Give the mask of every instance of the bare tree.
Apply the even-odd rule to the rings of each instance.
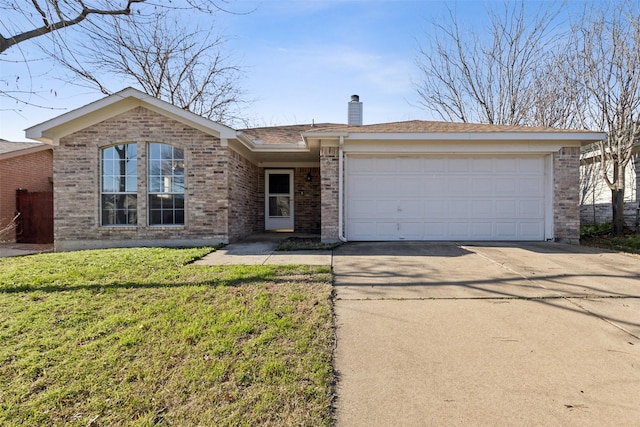
[[[123,80],[131,83],[151,95],[207,118],[226,123],[232,122],[239,117],[238,107],[242,102],[238,80],[242,72],[238,66],[230,65],[222,52],[224,41],[223,37],[213,35],[211,31],[205,32],[193,27],[182,26],[178,20],[161,15],[146,26],[139,26],[137,21],[128,17],[114,20],[107,35],[97,27],[92,34],[99,34],[82,44],[83,55],[79,58],[68,54],[69,50],[63,47],[55,54],[56,59],[89,84],[104,93],[109,94],[121,89]],[[111,89],[107,83],[115,79],[107,77],[118,77],[119,86]]]
[[[45,91],[33,83],[39,76],[32,74],[32,61],[56,61],[63,65],[82,64],[92,59],[85,57],[84,47],[89,42],[107,51],[116,37],[122,36],[121,30],[135,28],[146,31],[157,24],[159,20],[167,20],[182,12],[189,13],[190,17],[207,16],[218,11],[238,13],[222,7],[228,5],[228,0],[192,0],[161,2],[150,2],[144,0],[0,0],[0,54],[13,53],[11,57],[1,56],[0,61],[7,63],[23,63],[25,67],[20,75],[11,76],[6,74],[0,77],[0,96],[13,99],[17,104],[46,107],[33,98]],[[238,80],[220,78],[222,65],[217,62],[215,85],[230,85]],[[91,76],[86,75],[84,66],[67,67],[84,79],[91,80]],[[198,54],[198,61],[211,52],[211,46],[200,46],[204,50]],[[177,39],[176,27],[170,27],[169,22],[163,22],[166,29],[170,29]],[[42,57],[33,59],[33,47],[38,47]],[[133,34],[130,39],[142,42],[145,36]],[[211,103],[211,98],[204,101],[194,100],[190,105]],[[195,40],[196,32],[190,31],[189,35]],[[219,40],[211,43],[219,46]],[[191,53],[198,49],[191,47]],[[76,79],[70,79],[75,85]],[[219,101],[215,104],[225,104]]]
[[[531,112],[538,93],[534,88],[535,84],[545,80],[539,75],[540,65],[544,64],[548,55],[559,44],[558,36],[552,37],[553,24],[559,10],[540,10],[532,16],[526,15],[524,2],[516,3],[505,2],[502,11],[490,11],[487,32],[469,33],[459,22],[453,11],[449,10],[449,21],[443,23],[433,21],[430,42],[420,48],[417,62],[422,74],[422,80],[417,89],[423,106],[446,120],[516,125],[535,124],[536,116]],[[550,113],[553,107],[543,106],[538,111],[541,115],[546,108]],[[539,119],[544,122],[557,120],[545,117]],[[553,89],[545,90],[545,96],[552,94]],[[555,97],[550,98],[557,106],[557,92]],[[547,63],[546,67],[554,67],[555,63]],[[544,103],[549,99],[539,97]]]
[[[11,22],[2,22],[2,32],[9,31],[9,35],[0,34],[0,54],[14,45],[63,29],[80,24],[92,15],[131,15],[131,6],[135,3],[141,3],[146,0],[129,0],[118,2],[107,2],[93,7],[89,6],[82,0],[70,1],[48,0],[32,0],[23,2],[4,2],[1,9],[5,11],[13,10],[17,12],[31,24],[32,28],[25,30],[16,26]]]
[[[607,138],[599,143],[599,152],[601,164],[601,175],[611,191],[612,199],[612,210],[613,234],[620,235],[624,233],[624,195],[626,186],[625,173],[631,159],[634,145],[640,141],[640,4],[629,0],[625,0],[610,7],[597,7],[590,5],[579,23],[575,25],[572,46],[576,53],[576,61],[572,62],[575,75],[580,77],[575,83],[585,94],[587,101],[583,119],[585,126],[594,127],[607,133]]]

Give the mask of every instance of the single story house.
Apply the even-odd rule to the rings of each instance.
[[[582,224],[600,224],[612,221],[611,191],[601,175],[602,167],[600,156],[594,150],[589,150],[582,153],[580,164],[580,215]],[[640,142],[633,147],[632,157],[625,170],[625,191],[624,204],[625,224],[631,228],[635,225],[640,213],[640,199],[638,195],[640,191]],[[609,176],[612,176],[612,166],[608,165]]]
[[[52,145],[32,142],[15,142],[0,140],[0,241],[7,242],[16,242],[16,228],[13,221],[17,213],[17,196],[16,191],[21,189],[31,192],[52,192],[53,164]],[[48,240],[48,236],[44,236],[44,240]]]
[[[424,121],[413,121],[362,125],[362,104],[355,94],[347,105],[348,124],[312,124],[236,130],[191,113],[131,88],[127,89],[27,129],[25,136],[54,146],[55,250],[118,246],[161,245],[195,246],[234,241],[265,230],[319,233],[323,241],[454,240],[579,241],[579,148],[605,136],[598,132]]]

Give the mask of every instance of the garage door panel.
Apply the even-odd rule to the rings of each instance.
[[[495,233],[497,238],[502,239],[511,239],[517,235],[518,226],[516,222],[512,220],[512,222],[496,222]]]
[[[423,184],[422,186],[424,194],[432,195],[443,195],[447,193],[446,182],[445,178],[441,176],[429,176],[421,180]]]
[[[539,219],[543,217],[544,213],[544,207],[543,203],[539,200],[524,200],[519,202],[519,206],[518,213],[519,218],[534,218]]]
[[[519,227],[518,234],[522,240],[535,239],[540,235],[543,231],[539,222],[520,222]]]
[[[460,197],[466,194],[470,193],[470,185],[468,177],[452,177],[447,180],[447,185],[446,187],[449,194]]]
[[[465,200],[451,200],[447,202],[447,215],[449,218],[460,219],[464,219],[469,218],[469,214],[468,209],[469,202]]]
[[[378,202],[374,200],[353,200],[350,204],[350,213],[353,217],[362,218],[370,218],[375,216],[376,206]]]
[[[543,168],[544,160],[540,158],[522,158],[518,160],[518,171],[523,174],[530,173],[535,175]]]
[[[517,172],[518,164],[516,160],[514,163],[514,159],[508,158],[495,158],[494,161],[494,172],[499,174],[504,173],[513,173]]]
[[[493,222],[475,222],[471,224],[471,238],[475,240],[476,239],[481,240],[490,238],[493,234]]]
[[[398,169],[396,163],[398,159],[377,158],[375,161],[375,171],[379,173],[386,174],[395,174]]]
[[[398,177],[396,183],[396,193],[401,196],[405,195],[413,197],[416,195],[421,195],[423,192],[422,179],[418,176],[413,176],[409,177]]]
[[[494,180],[489,177],[479,177],[476,179],[472,180],[471,185],[471,189],[473,194],[480,195],[490,195],[494,194]]]
[[[469,165],[470,159],[464,158],[453,158],[448,160],[444,163],[448,165],[447,172],[454,173],[467,173],[470,169]]]
[[[371,186],[370,191],[376,192],[376,193],[388,195],[389,194],[393,194],[397,193],[398,186],[395,177],[388,177],[379,177],[372,181],[369,185]]]
[[[515,177],[501,177],[495,179],[495,191],[494,195],[501,197],[511,197],[515,196],[519,194],[518,181],[514,180]]]
[[[398,231],[400,239],[409,240],[419,240],[422,238],[424,227],[423,223],[420,221],[408,221],[400,224],[400,226]]]
[[[495,214],[496,218],[516,218],[518,210],[517,207],[517,201],[513,200],[499,200],[495,202]]]
[[[424,203],[420,200],[399,200],[397,209],[398,217],[403,218],[423,218],[424,214]]]
[[[454,239],[466,239],[470,234],[469,229],[470,231],[470,224],[467,222],[449,222],[447,225],[447,237],[450,237]]]
[[[470,213],[471,217],[475,219],[486,218],[492,218],[494,215],[494,211],[493,207],[494,203],[490,200],[477,200],[470,203]]]
[[[375,187],[371,182],[373,178],[370,176],[358,176],[354,175],[350,177],[348,189],[349,193],[356,194],[360,197],[370,197],[375,196],[379,194]]]
[[[398,240],[402,239],[421,240],[543,240],[545,236],[545,157],[504,157],[470,156],[466,157],[409,157],[347,158],[347,197],[346,224],[347,238],[351,240]]]
[[[422,160],[424,167],[424,171],[428,173],[442,173],[446,171],[446,163],[440,158],[426,158]]]
[[[429,200],[425,202],[424,207],[425,217],[430,218],[445,218],[447,213],[447,205],[446,201],[442,200]]]
[[[493,172],[493,159],[489,158],[478,158],[474,159],[471,159],[471,171],[478,173],[489,173]]]
[[[442,222],[425,222],[424,225],[424,232],[425,240],[441,240],[445,238],[446,234],[445,235],[446,229],[446,223]]]

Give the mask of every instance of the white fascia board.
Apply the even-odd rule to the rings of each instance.
[[[32,139],[51,144],[58,145],[60,138],[140,106],[175,120],[189,125],[208,134],[212,134],[221,138],[234,138],[236,131],[223,125],[202,117],[132,88],[128,88],[121,91],[39,124],[25,130],[26,137]]]
[[[238,141],[242,143],[248,149],[253,152],[310,152],[310,146],[304,141],[300,141],[296,143],[267,144],[257,144],[242,132],[239,130],[236,134]]]
[[[463,153],[470,154],[508,154],[512,153],[533,154],[545,154],[556,152],[564,147],[571,146],[580,147],[579,142],[540,141],[513,143],[508,141],[496,142],[488,141],[484,143],[457,141],[431,141],[427,143],[423,141],[398,141],[392,144],[368,143],[345,143],[343,149],[344,153],[397,154],[459,154]]]
[[[310,148],[305,145],[293,144],[267,144],[263,145],[255,145],[252,151],[257,152],[309,152]]]
[[[266,162],[260,161],[257,166],[264,168],[319,168],[320,166],[319,160],[318,162]]]
[[[341,137],[348,137],[350,134],[347,132],[302,132],[302,137],[306,139],[312,139],[316,140],[323,139],[338,139]],[[380,134],[374,134],[377,135],[382,135]]]
[[[597,132],[588,133],[582,132],[488,132],[466,133],[449,133],[445,132],[435,133],[366,133],[348,133],[348,140],[356,141],[361,140],[375,141],[377,140],[386,141],[390,140],[403,141],[431,141],[446,140],[471,141],[475,140],[480,141],[574,141],[584,144],[595,142],[606,138],[606,134]]]

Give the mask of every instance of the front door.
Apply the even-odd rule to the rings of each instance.
[[[265,170],[265,230],[293,231],[294,227],[294,202],[293,179],[293,170]]]

